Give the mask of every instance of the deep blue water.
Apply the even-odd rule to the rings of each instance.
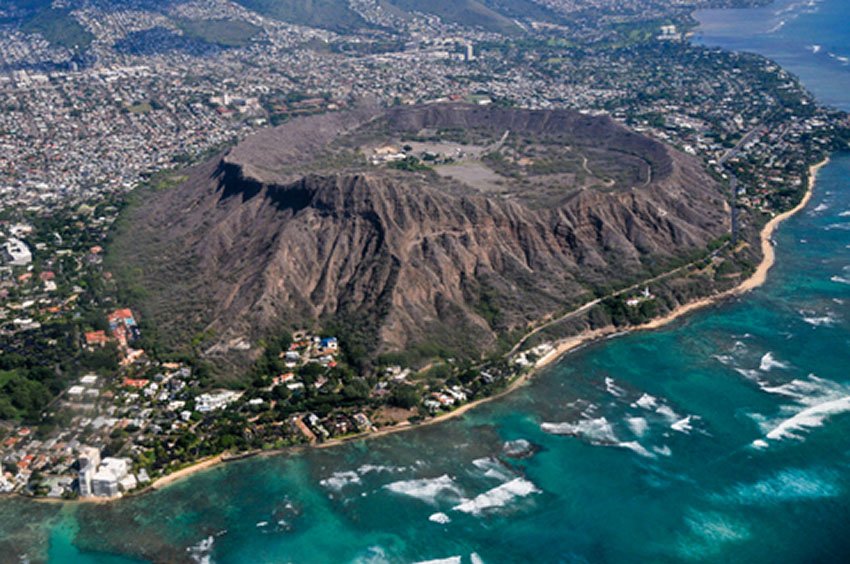
[[[733,50],[755,52],[768,56],[799,76],[822,103],[850,111],[850,8],[850,3],[845,0],[778,0],[767,7],[741,10],[705,10],[695,13],[700,26],[695,37],[697,43]]]
[[[170,562],[179,559],[221,562],[407,562],[447,558],[465,562],[850,562],[850,286],[850,155],[838,155],[821,172],[810,207],[785,223],[777,234],[778,262],[765,286],[740,299],[698,312],[662,330],[633,334],[594,344],[566,358],[519,391],[446,424],[336,448],[233,463],[187,479],[163,491],[107,506],[44,507],[13,500],[0,502],[0,538],[21,537],[19,553],[48,554],[51,562],[125,562],[123,554]],[[828,17],[829,30],[817,35],[814,22],[833,9],[846,16],[846,6],[836,0],[820,3],[814,13],[804,10],[773,34],[792,33],[787,44],[754,31],[744,36],[744,20],[758,25],[774,11],[723,12],[725,29],[715,16],[701,40],[747,49],[777,57],[789,53],[788,68],[801,76],[817,95],[845,108],[850,104],[850,90],[832,86],[847,72],[830,57],[809,60],[805,50],[796,51],[789,44],[810,41],[799,28],[819,37],[826,51],[840,53],[847,40]],[[530,445],[533,452],[528,458],[509,458],[505,450]],[[777,42],[783,45],[781,53],[766,50]],[[33,524],[22,532],[19,523]]]

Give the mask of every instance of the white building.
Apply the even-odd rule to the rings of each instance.
[[[1,255],[6,263],[12,266],[26,266],[32,262],[32,256],[31,252],[27,246],[21,239],[11,238],[3,245]]]
[[[82,385],[90,386],[96,384],[98,377],[96,374],[88,374],[83,376],[80,381]]]
[[[124,482],[129,472],[129,465],[127,459],[108,457],[103,459],[97,471],[91,478],[92,494],[101,497],[114,497],[120,493],[120,489],[119,485]]]
[[[80,470],[78,477],[78,488],[81,497],[88,497],[93,495],[92,488],[92,478],[101,461],[100,452],[97,448],[88,446],[81,446],[79,449],[78,462]]]
[[[213,393],[205,393],[198,396],[195,401],[197,411],[203,413],[219,410],[236,401],[241,397],[242,393],[226,390]]]

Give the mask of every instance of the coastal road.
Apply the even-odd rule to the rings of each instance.
[[[506,355],[508,358],[520,351],[530,338],[549,327],[562,322],[566,321],[586,312],[606,299],[620,296],[627,293],[633,292],[665,278],[690,268],[707,259],[713,258],[730,245],[728,241],[707,255],[682,266],[624,288],[587,302],[576,309],[570,311],[560,316],[550,320],[536,327],[528,333],[514,345]]]
[[[577,308],[537,326],[528,333],[513,346],[506,356],[511,357],[521,350],[530,338],[549,327],[561,322],[568,320],[586,312],[607,298],[616,297],[635,290],[692,267],[708,258],[712,258],[731,244],[728,241],[707,256],[652,278],[640,282],[628,287],[590,301]],[[717,161],[720,166],[724,166],[727,161],[740,153],[743,146],[757,136],[767,132],[766,126],[758,125],[749,131]],[[736,177],[732,174],[732,183],[733,197],[738,182]],[[733,217],[733,224],[737,222],[737,218]]]
[[[718,161],[719,166],[724,166],[727,161],[738,154],[743,146],[751,140],[757,135],[767,133],[767,128],[763,125],[759,125],[748,132],[740,139],[736,145],[728,150]]]

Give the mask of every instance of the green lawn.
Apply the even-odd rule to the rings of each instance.
[[[139,114],[151,112],[153,108],[149,102],[142,102],[135,104],[128,107],[129,112]]]
[[[39,12],[22,25],[22,30],[27,33],[39,33],[54,46],[77,50],[83,50],[87,48],[95,37],[75,19],[71,15],[69,10],[48,9]]]
[[[349,8],[348,3],[337,0],[234,0],[239,4],[249,9],[269,17],[293,24],[309,26],[341,32],[348,32],[370,26],[359,14]]]
[[[8,381],[12,379],[18,374],[17,370],[10,370],[6,371],[0,371],[0,388],[2,388]]]
[[[193,38],[224,47],[241,47],[247,45],[261,33],[261,28],[245,21],[237,20],[209,19],[205,20],[180,20],[179,26],[187,37]]]

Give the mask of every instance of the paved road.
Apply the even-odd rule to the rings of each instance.
[[[538,326],[528,333],[508,352],[507,356],[510,357],[517,353],[530,338],[543,330],[556,324],[567,320],[586,312],[606,299],[619,296],[639,289],[669,276],[690,268],[703,261],[707,258],[712,258],[729,246],[730,242],[726,242],[720,247],[712,252],[708,255],[687,264],[661,274],[652,278],[641,281],[626,288],[615,291],[599,298],[594,299],[567,313]]]

